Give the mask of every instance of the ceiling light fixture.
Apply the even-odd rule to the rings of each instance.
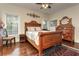
[[[34,13],[27,13],[27,16],[30,16],[34,18],[40,18],[40,16]]]
[[[47,4],[42,4],[42,7],[41,8],[47,9],[49,5]]]
[[[51,3],[35,3],[42,6],[41,7],[40,9],[47,9],[51,8]]]

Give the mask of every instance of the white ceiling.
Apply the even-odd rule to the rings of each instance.
[[[39,12],[45,14],[50,15],[54,13],[62,10],[73,6],[77,5],[77,3],[52,3],[51,5],[51,9],[40,9],[41,5],[38,5],[34,3],[13,3],[9,5],[13,5],[23,7],[27,9],[28,9]]]

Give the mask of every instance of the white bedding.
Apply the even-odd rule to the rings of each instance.
[[[36,45],[39,45],[39,34],[38,36],[39,32],[52,32],[50,31],[27,31],[26,34],[28,38],[34,41]]]

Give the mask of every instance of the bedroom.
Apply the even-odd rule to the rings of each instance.
[[[2,40],[0,39],[1,41],[0,42],[3,42],[3,43],[0,43],[1,46],[0,55],[2,55],[2,56],[16,56],[16,55],[21,55],[21,56],[28,56],[28,55],[33,55],[34,56],[35,55],[36,56],[36,55],[41,55],[41,52],[43,52],[42,55],[44,55],[45,52],[45,56],[48,55],[50,56],[50,55],[53,56],[54,55],[55,56],[55,55],[60,55],[61,56],[61,55],[64,55],[70,52],[66,52],[64,51],[65,52],[65,54],[58,54],[58,53],[60,53],[60,52],[63,53],[62,51],[59,51],[59,50],[66,50],[66,49],[69,48],[70,50],[67,50],[67,51],[71,51],[70,53],[72,52],[73,54],[69,54],[69,55],[79,55],[79,53],[74,52],[72,50],[75,50],[78,51],[79,48],[79,36],[78,35],[79,35],[78,31],[79,32],[79,28],[78,28],[79,26],[78,26],[78,15],[79,15],[78,10],[79,10],[79,4],[75,3],[70,4],[70,3],[66,3],[66,4],[65,3],[53,3],[53,4],[49,4],[51,7],[48,7],[48,9],[44,9],[40,7],[43,5],[38,3],[37,5],[36,3],[29,3],[28,5],[27,3],[3,3],[3,4],[0,4],[0,18],[1,20],[0,21],[2,23],[3,28],[5,28],[5,33],[4,33],[5,35],[2,35],[2,36],[6,36],[7,37],[8,36],[9,38],[13,38],[9,40],[9,39],[7,39],[5,38],[6,40]],[[41,45],[41,42],[39,43],[39,47],[38,48],[37,47],[35,48],[35,46],[34,46],[35,44],[32,43],[28,43],[27,38],[26,38],[26,31],[27,31],[27,27],[37,27],[37,29],[36,28],[31,28],[32,30],[34,30],[33,33],[35,30],[40,30],[43,29],[44,31],[47,31],[48,33],[43,33],[41,35],[47,35],[45,37],[42,37],[42,38],[44,38],[44,39],[42,39],[43,41],[45,41],[45,42],[42,43],[45,43],[43,44],[44,47],[42,47],[42,49],[41,48],[42,45]],[[61,41],[62,33],[61,32],[55,32],[56,31],[56,28],[58,25],[60,25],[60,20],[62,20],[62,19],[68,19],[69,20],[69,23],[67,23],[73,25],[72,28],[71,28],[72,30],[69,31],[73,31],[72,34],[70,34],[71,35],[71,38],[72,38],[70,42],[65,42],[65,41],[61,42],[62,40]],[[62,47],[61,46],[55,47],[55,48],[59,49],[58,52],[54,52],[54,53],[57,53],[57,54],[48,53],[52,51],[53,52],[52,50],[54,50],[54,48],[52,47],[51,49],[50,46],[53,46],[53,45],[55,46],[58,43],[59,45],[62,45],[68,48],[65,49],[65,48]],[[43,49],[47,49],[47,50],[45,50],[46,52],[42,51]],[[52,43],[53,42],[53,39],[56,39],[54,41],[55,44]],[[52,30],[52,32],[49,32],[49,30]],[[48,39],[53,38],[53,39],[51,39],[50,41]],[[51,29],[50,26],[53,28]],[[31,35],[32,37],[34,34]],[[41,39],[41,36],[39,37]],[[73,41],[74,41],[74,44],[73,44]],[[12,43],[12,44],[9,44],[9,43]],[[41,27],[41,29],[39,27]],[[6,32],[8,33],[6,34]],[[11,37],[9,37],[10,35]],[[45,40],[47,40],[46,42]],[[27,23],[25,24],[25,23]],[[30,29],[28,28],[28,29]],[[37,32],[39,34],[39,33]],[[4,37],[3,38],[4,39]],[[72,38],[72,37],[74,37]],[[37,43],[38,44],[38,42]],[[56,49],[55,50],[56,51]],[[2,22],[1,21],[2,21]],[[61,29],[62,30],[62,29]],[[70,33],[71,33],[71,32]],[[73,38],[74,38],[74,39]],[[72,40],[73,39],[73,40]],[[41,40],[40,41],[41,41]],[[14,42],[13,42],[14,41]],[[21,42],[21,43],[20,43]],[[50,42],[50,43],[49,43]],[[15,44],[14,44],[15,43]],[[45,45],[45,46],[44,45]],[[49,48],[48,47],[49,47]],[[2,48],[3,48],[3,49]],[[48,48],[48,49],[47,49]],[[9,50],[8,50],[9,49]],[[7,51],[8,50],[8,51]]]

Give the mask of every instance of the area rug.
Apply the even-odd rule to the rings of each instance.
[[[43,53],[44,55],[42,56],[79,56],[79,51],[73,50],[75,49],[70,49],[64,46],[55,46],[50,48],[49,48],[43,51]],[[39,54],[34,54],[37,55]]]

